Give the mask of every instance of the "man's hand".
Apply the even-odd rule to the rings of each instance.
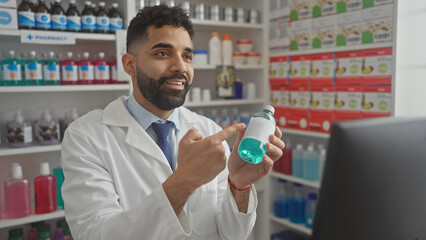
[[[238,188],[243,189],[255,182],[264,176],[270,173],[274,163],[276,161],[282,156],[282,150],[285,146],[284,142],[281,139],[282,133],[280,129],[276,127],[275,133],[269,137],[269,143],[266,143],[267,153],[263,157],[261,163],[257,164],[251,164],[246,162],[239,157],[238,152],[238,148],[242,138],[245,131],[240,131],[238,138],[234,145],[230,158],[228,162],[229,178],[232,184]]]

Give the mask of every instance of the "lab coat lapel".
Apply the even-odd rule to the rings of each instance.
[[[126,97],[122,96],[108,105],[104,110],[103,119],[105,124],[114,126],[123,127],[127,127],[127,133],[125,139],[125,143],[132,147],[137,149],[144,153],[150,155],[154,159],[161,162],[165,167],[167,169],[172,173],[168,162],[162,151],[158,146],[153,140],[131,115],[128,111],[123,102]]]

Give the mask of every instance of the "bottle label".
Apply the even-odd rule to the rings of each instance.
[[[69,30],[73,30],[80,31],[81,29],[81,17],[79,16],[68,16],[67,19],[67,29]]]
[[[30,126],[9,126],[8,124],[8,134],[7,138],[9,143],[14,143],[12,144],[21,143],[30,143],[33,141],[33,137],[32,132],[33,134],[32,127]]]
[[[95,79],[100,80],[108,80],[110,79],[108,66],[104,65],[99,65],[101,66],[96,66],[95,71]]]
[[[15,80],[16,81],[22,80],[21,79],[21,66],[18,64],[6,64],[2,66],[3,75],[2,80],[11,81]]]
[[[110,30],[116,30],[123,29],[123,22],[122,18],[111,18],[110,21]]]
[[[26,80],[42,80],[42,65],[38,63],[31,63],[25,65],[25,72]]]
[[[103,17],[96,17],[96,29],[101,30],[109,30],[110,25],[110,21],[109,17],[105,16],[101,16]]]
[[[21,11],[19,12],[18,13],[18,20],[19,26],[24,27],[35,27],[35,16],[34,12],[26,11]]]
[[[79,70],[79,79],[82,80],[86,80],[91,81],[89,80],[94,80],[94,69],[93,65],[80,65]]]
[[[265,144],[265,143],[269,142],[269,136],[275,133],[275,127],[274,123],[267,119],[260,117],[252,117],[250,121],[248,126],[243,137],[243,139],[248,138],[256,139]]]
[[[51,25],[52,29],[65,30],[67,29],[67,20],[65,15],[52,15],[52,20]]]
[[[35,16],[35,23],[36,27],[43,28],[51,28],[51,15],[48,13],[36,13]]]
[[[87,16],[83,16],[82,19],[82,29],[87,30],[95,30],[96,28],[96,17],[91,15]]]
[[[78,81],[78,69],[76,65],[66,65],[62,66],[62,81]]]
[[[59,81],[60,79],[59,69],[59,65],[45,65],[44,68],[44,72],[43,70],[44,76],[44,80],[47,81]]]

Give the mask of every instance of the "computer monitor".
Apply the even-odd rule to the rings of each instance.
[[[391,118],[382,118],[378,119],[365,120],[335,124],[332,129],[324,173],[321,185],[314,224],[312,239],[319,240],[426,240],[426,118],[413,118],[409,119]]]

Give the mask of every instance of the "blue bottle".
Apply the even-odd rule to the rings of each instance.
[[[303,151],[303,178],[309,181],[319,181],[319,156],[318,152],[314,150],[314,145],[309,145],[307,151]]]
[[[35,28],[35,14],[28,0],[23,0],[18,7],[18,23],[19,29],[31,29]]]
[[[74,0],[70,0],[69,3],[70,5],[66,13],[67,17],[67,30],[69,31],[76,32],[81,31],[81,16],[77,8],[76,1]]]
[[[38,4],[35,8],[35,29],[43,30],[47,30],[51,29],[51,16],[50,12],[48,8],[45,4],[45,0],[38,0]]]
[[[287,181],[283,179],[278,179],[280,185],[279,190],[280,190],[278,198],[275,200],[274,205],[274,212],[275,216],[282,218],[289,218],[290,212],[290,205],[291,199],[289,194],[286,190],[286,183]]]
[[[315,212],[316,207],[317,195],[316,193],[309,193],[305,211],[306,215],[306,220],[305,224],[307,227],[312,229],[313,225],[314,218]]]
[[[292,156],[292,175],[299,178],[303,178],[303,145],[301,144],[297,144],[296,147],[296,149],[293,149]]]
[[[96,18],[94,13],[91,7],[91,1],[85,1],[85,7],[82,12],[81,22],[82,24],[82,32],[94,32],[96,29]]]
[[[110,32],[114,32],[117,30],[123,29],[123,20],[120,13],[118,11],[118,3],[112,3],[111,6],[110,13],[109,11],[110,25]]]
[[[61,0],[55,0],[53,5],[51,9],[51,26],[52,30],[59,31],[63,31],[67,30],[67,18],[65,14],[65,12],[61,5]]]
[[[294,190],[290,206],[290,221],[294,223],[303,224],[305,223],[305,217],[306,199],[302,196],[301,191],[301,189],[302,185],[298,183],[294,183]]]

